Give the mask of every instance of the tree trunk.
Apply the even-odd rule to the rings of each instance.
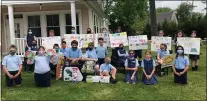
[[[150,6],[150,15],[151,29],[151,36],[156,36],[157,34],[157,26],[156,23],[157,25],[156,21],[157,23],[156,18],[156,13],[155,4],[155,0],[149,0]]]

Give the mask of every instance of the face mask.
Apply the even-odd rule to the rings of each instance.
[[[40,56],[41,55],[44,55],[44,51],[39,51]]]
[[[35,46],[37,45],[33,43],[32,45]]]
[[[120,49],[123,49],[123,47],[120,47]]]
[[[91,31],[87,31],[87,33],[91,33]]]
[[[59,51],[59,49],[55,49],[56,51],[57,54]]]
[[[163,51],[165,51],[165,49],[163,48],[160,49]]]
[[[78,48],[76,47],[72,47],[73,50],[76,50]]]
[[[93,48],[87,48],[91,51]]]
[[[13,55],[16,53],[16,50],[10,50],[10,54]]]
[[[33,32],[29,32],[27,33],[31,35],[32,33]]]
[[[183,50],[177,50],[178,55],[179,54],[182,54],[183,52]]]
[[[73,34],[74,32],[75,34],[75,30],[71,30]]]
[[[105,61],[106,64],[110,64],[110,61],[108,60]]]
[[[191,37],[196,37],[196,35],[191,35]]]

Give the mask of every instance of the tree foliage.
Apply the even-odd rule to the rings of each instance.
[[[163,13],[172,11],[172,9],[168,7],[160,7],[156,9],[156,13]]]
[[[109,18],[109,20],[111,24],[110,28],[111,28],[114,32],[117,26],[121,26],[122,28],[122,30],[127,31],[129,35],[134,33],[137,27],[135,26],[139,26],[143,25],[137,24],[137,20],[138,21],[141,19],[146,19],[146,13],[148,6],[147,7],[147,2],[148,0],[115,0],[108,0],[108,2],[113,2],[114,5],[111,5],[106,8],[107,9],[106,12]],[[141,23],[143,23],[142,21]]]

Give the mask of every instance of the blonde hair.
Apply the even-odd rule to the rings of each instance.
[[[94,46],[94,44],[95,43],[91,42],[89,43],[88,44],[88,48],[90,46]]]
[[[105,60],[111,61],[110,57],[105,57]]]
[[[48,31],[54,33],[54,30],[53,30]]]

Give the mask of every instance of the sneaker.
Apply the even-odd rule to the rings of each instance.
[[[128,84],[129,84],[129,82],[125,82]]]
[[[111,79],[111,83],[113,84],[117,83],[117,80],[112,78]]]
[[[134,81],[132,84],[136,84]]]

